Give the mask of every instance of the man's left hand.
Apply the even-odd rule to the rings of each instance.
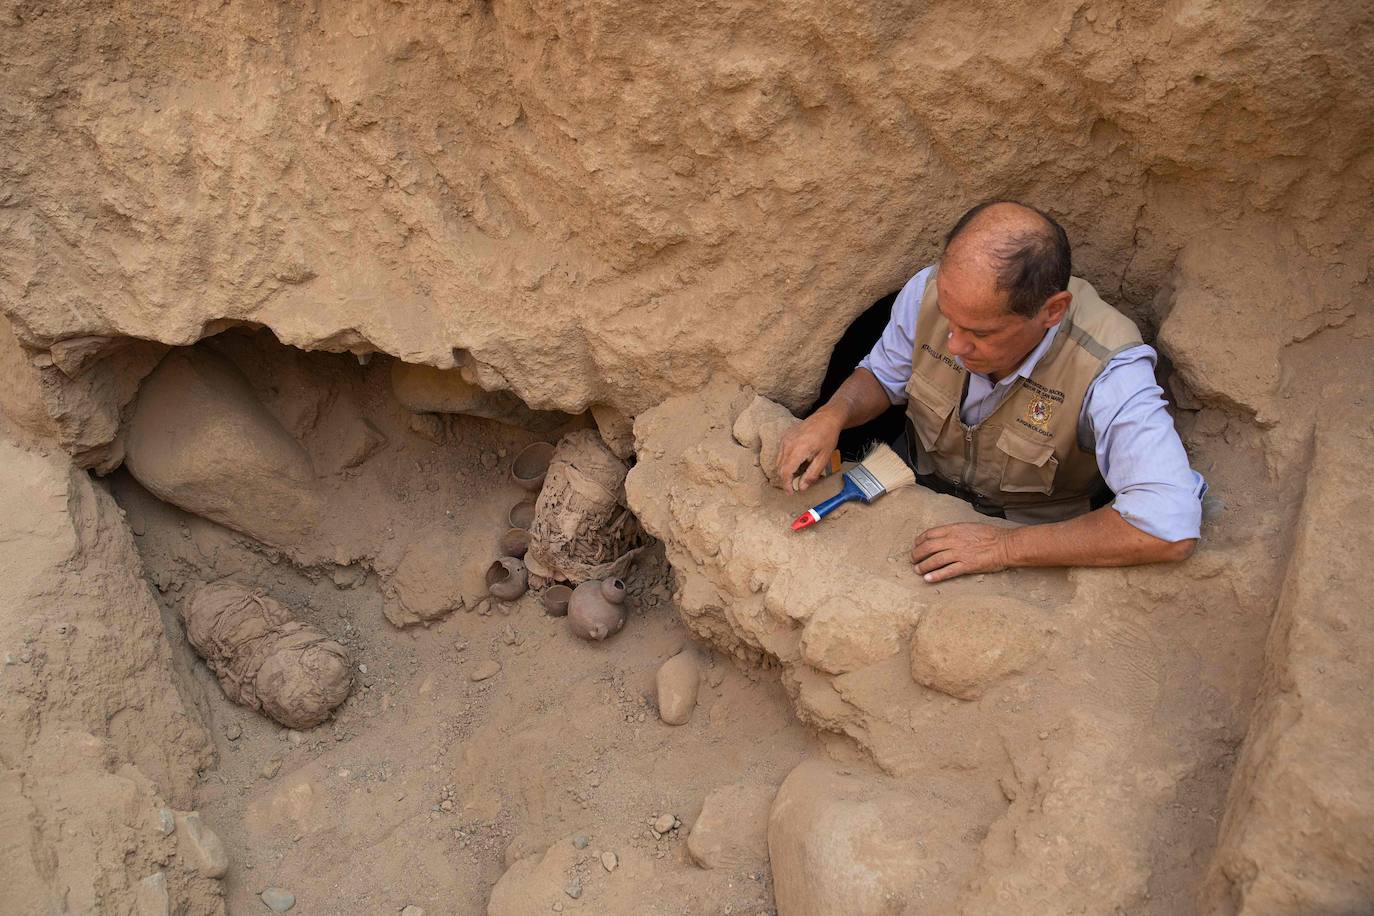
[[[959,523],[930,528],[915,538],[911,561],[927,583],[937,583],[963,575],[1002,571],[1010,565],[1007,535],[1012,530],[979,523]]]

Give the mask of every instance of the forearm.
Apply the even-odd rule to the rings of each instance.
[[[1015,567],[1101,566],[1111,567],[1183,560],[1191,554],[1196,540],[1169,542],[1153,536],[1133,526],[1109,506],[1070,520],[1042,525],[1017,527],[1006,531],[1007,566]]]
[[[847,429],[861,425],[879,416],[892,406],[885,390],[871,371],[865,368],[857,368],[845,381],[826,403],[816,413],[824,413],[831,422],[837,424],[837,429]]]

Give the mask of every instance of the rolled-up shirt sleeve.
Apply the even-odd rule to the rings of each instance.
[[[880,338],[865,358],[856,367],[867,369],[875,376],[893,404],[906,403],[905,388],[911,374],[915,330],[920,305],[927,281],[933,269],[933,265],[919,272],[906,283],[896,298],[890,319]]]
[[[1080,431],[1091,436],[1083,445],[1094,449],[1102,476],[1116,496],[1112,506],[1130,525],[1170,543],[1200,537],[1202,498],[1208,488],[1202,476],[1190,467],[1187,455],[1154,376],[1155,350],[1142,344],[1115,355],[1089,389],[1080,423]]]

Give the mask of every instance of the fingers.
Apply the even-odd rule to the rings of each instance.
[[[829,452],[823,452],[815,455],[811,460],[804,474],[798,484],[797,489],[806,490],[821,477],[823,472],[829,461]]]
[[[916,571],[924,575],[935,571],[948,565],[962,561],[961,555],[954,550],[942,549],[923,557],[920,561],[914,561]]]
[[[777,474],[783,489],[789,490],[793,489],[793,479],[799,467],[809,456],[804,454],[804,450],[797,445],[797,438],[794,434],[798,427],[794,427],[783,436],[779,450],[777,462]]]
[[[935,584],[964,575],[974,571],[969,565],[962,561],[957,561],[934,571],[923,575],[923,580],[928,583]]]

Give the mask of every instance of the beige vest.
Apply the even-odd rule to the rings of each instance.
[[[1018,378],[1000,406],[978,426],[964,426],[959,415],[968,375],[947,351],[948,323],[937,309],[937,284],[934,270],[926,283],[915,332],[912,372],[907,388],[908,435],[918,475],[935,477],[978,506],[1004,510],[1007,518],[1027,523],[1063,520],[1089,511],[1091,497],[1105,488],[1094,454],[1078,444],[1078,423],[1087,390],[1115,353],[1143,342],[1133,322],[1104,302],[1084,279],[1070,278],[1072,301],[1052,343],[1027,379]]]

